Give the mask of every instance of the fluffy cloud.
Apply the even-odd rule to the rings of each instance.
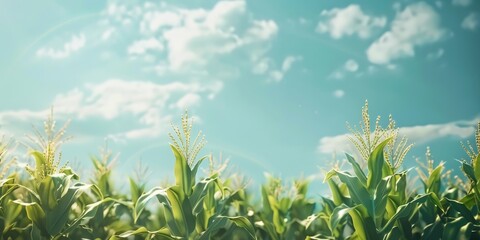
[[[332,38],[338,39],[347,36],[356,35],[361,38],[365,39],[370,37],[373,34],[374,30],[384,27],[387,21],[386,17],[379,17],[369,16],[364,13],[359,6],[355,4],[352,4],[343,9],[337,8],[322,11],[321,16],[327,19],[324,21],[320,21],[317,26],[316,31],[320,33],[329,33]]]
[[[150,50],[163,51],[164,47],[162,43],[158,40],[157,39],[152,37],[152,38],[137,41],[130,45],[127,50],[128,53],[133,55],[140,54],[144,54],[148,51]]]
[[[464,7],[468,6],[473,2],[470,0],[452,0],[452,4],[456,6],[460,6]]]
[[[282,66],[282,62],[275,63],[268,55],[271,42],[278,33],[278,26],[275,21],[267,19],[257,19],[248,11],[245,0],[237,0],[235,1],[218,1],[211,9],[203,8],[181,8],[166,3],[124,4],[111,3],[104,13],[106,26],[112,25],[117,28],[121,28],[124,34],[133,34],[137,40],[128,47],[127,52],[135,55],[135,59],[146,61],[145,69],[153,69],[162,75],[169,74],[188,76],[200,76],[204,79],[212,79],[236,77],[243,72],[254,72],[265,77],[270,80],[277,81],[282,79],[285,73],[296,59],[291,59],[286,62],[287,70]],[[265,63],[266,58],[274,64],[269,64],[268,71],[259,71],[257,66]],[[138,24],[138,29],[129,26]],[[132,23],[125,26],[125,22]],[[155,49],[160,51],[150,51]]]
[[[391,29],[383,34],[380,38],[371,44],[366,53],[368,58],[372,63],[379,64],[388,64],[393,60],[408,57],[413,57],[415,54],[415,48],[419,46],[436,42],[440,40],[445,36],[446,32],[447,31],[440,26],[440,17],[431,6],[424,2],[420,2],[409,5],[402,11],[397,13],[397,14],[391,25]]]
[[[131,116],[136,117],[138,126],[131,129],[126,129],[110,136],[114,139],[127,139],[145,137],[154,137],[163,133],[171,118],[172,114],[178,114],[188,107],[197,106],[203,98],[207,98],[218,93],[224,87],[220,81],[208,84],[173,82],[164,84],[159,84],[146,81],[129,81],[112,79],[99,83],[85,85],[81,88],[76,88],[62,94],[58,94],[53,101],[56,116],[63,118],[69,117],[81,120],[85,119],[98,118],[106,120],[114,120],[122,117]],[[6,123],[21,120],[41,119],[47,115],[48,109],[38,111],[24,110],[0,112],[0,123]]]
[[[284,77],[291,68],[295,62],[300,62],[303,58],[300,56],[295,56],[292,55],[285,57],[280,68],[276,67],[274,61],[270,58],[264,58],[257,61],[253,67],[252,72],[257,75],[265,75],[269,77],[268,81],[273,82],[278,82],[282,81]]]
[[[359,66],[358,62],[353,59],[350,59],[345,62],[345,64],[340,68],[339,68],[332,73],[330,75],[328,78],[333,79],[342,79],[350,74],[351,74],[358,71],[359,70]]]
[[[471,13],[465,17],[461,24],[461,27],[464,29],[473,31],[478,27],[480,18],[478,14],[476,13]]]
[[[410,142],[417,144],[427,143],[434,140],[447,137],[451,137],[461,139],[467,138],[473,135],[475,131],[476,124],[480,119],[479,118],[469,121],[459,121],[440,124],[436,124],[413,126],[400,128],[399,132],[400,136],[406,136]],[[320,153],[328,154],[346,152],[354,152],[355,150],[353,146],[348,139],[349,134],[343,134],[341,135],[322,137],[319,141],[317,149]]]
[[[336,89],[333,93],[333,95],[337,98],[342,98],[345,94],[345,92],[343,90],[339,89],[337,91]]]
[[[72,37],[68,42],[64,43],[63,48],[57,49],[46,47],[41,48],[36,51],[36,56],[41,57],[56,59],[61,59],[69,57],[72,53],[76,52],[85,46],[86,40],[85,36],[82,34],[78,35],[73,35]]]
[[[194,66],[203,67],[208,65],[217,59],[230,54],[238,50],[247,51],[247,54],[253,55],[257,52],[248,48],[267,43],[276,35],[278,28],[275,22],[271,20],[254,20],[246,13],[246,5],[244,1],[221,1],[216,4],[211,11],[185,10],[179,13],[183,19],[183,24],[170,28],[162,33],[168,47],[168,57],[170,70],[178,71],[185,68]],[[252,56],[249,58],[255,58],[256,56]]]
[[[351,59],[350,59],[345,63],[344,67],[346,71],[353,72],[357,71],[359,69],[359,65],[358,64],[355,60]]]

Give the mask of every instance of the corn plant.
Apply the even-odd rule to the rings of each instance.
[[[257,212],[258,219],[255,223],[258,229],[257,234],[261,239],[273,239],[277,240],[284,239],[305,239],[308,234],[306,227],[305,220],[314,213],[316,203],[311,199],[307,198],[307,192],[309,181],[305,180],[295,180],[291,189],[283,185],[281,179],[267,175],[267,183],[263,185],[261,190],[262,194],[262,209]]]
[[[147,203],[150,199],[155,198],[161,203],[166,225],[158,230],[151,230],[143,227],[117,235],[121,238],[140,234],[144,234],[146,238],[150,239],[158,237],[172,239],[206,239],[219,238],[235,227],[245,229],[251,237],[255,238],[254,229],[248,219],[242,216],[225,216],[225,211],[232,195],[230,190],[224,187],[217,172],[197,182],[196,177],[199,167],[206,157],[195,160],[198,154],[206,142],[199,132],[192,144],[191,135],[192,124],[186,113],[182,118],[182,130],[174,126],[173,128],[176,136],[170,135],[172,141],[171,148],[175,158],[174,172],[175,176],[175,185],[166,188],[156,187],[139,197],[134,206],[134,220],[138,221],[138,216],[144,211]]]
[[[101,196],[101,194],[96,186],[79,182],[72,183],[79,178],[69,167],[59,167],[60,159],[58,149],[62,142],[66,126],[62,127],[60,131],[55,132],[55,122],[51,114],[45,124],[45,137],[36,131],[38,138],[33,141],[40,147],[40,150],[30,150],[31,155],[35,161],[35,167],[26,166],[26,170],[31,176],[33,180],[31,186],[17,185],[17,188],[21,189],[26,193],[24,197],[17,199],[13,202],[24,209],[30,224],[28,227],[30,232],[29,239],[57,239],[68,238],[69,234],[85,221],[92,218],[100,203],[93,203],[79,210],[77,202],[82,194],[90,192]]]

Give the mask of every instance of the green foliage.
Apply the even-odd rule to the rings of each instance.
[[[358,151],[360,162],[354,155],[346,154],[345,159],[349,165],[348,169],[333,168],[326,173],[324,180],[330,189],[331,197],[321,196],[319,200],[312,198],[308,192],[311,179],[299,179],[288,182],[268,174],[260,192],[260,203],[255,202],[245,183],[231,175],[223,177],[226,164],[216,164],[211,156],[197,158],[206,142],[200,131],[192,141],[192,123],[186,113],[182,118],[180,127],[173,126],[170,145],[174,159],[174,184],[146,189],[146,183],[136,178],[128,178],[129,192],[119,191],[116,187],[119,183],[112,178],[114,158],[106,149],[97,156],[92,156],[93,172],[87,183],[80,181],[80,177],[66,164],[60,167],[61,158],[60,147],[65,140],[64,136],[66,125],[56,132],[52,114],[44,124],[44,135],[35,129],[35,137],[29,138],[34,145],[28,149],[34,164],[25,166],[24,171],[15,171],[16,158],[9,154],[15,146],[12,141],[0,140],[0,239],[135,239],[266,239],[270,240],[313,239],[480,239],[480,154],[480,122],[475,135],[476,143],[474,148],[469,142],[462,144],[469,159],[459,161],[459,165],[465,176],[465,180],[450,177],[451,172],[441,163],[436,165],[427,149],[425,164],[421,163],[417,171],[423,190],[412,189],[411,169],[402,170],[402,162],[411,147],[406,138],[398,138],[398,131],[391,116],[387,127],[382,128],[378,116],[372,132],[367,102],[362,110],[362,121],[359,129],[349,127],[352,132],[350,139]],[[210,171],[203,176],[199,176],[198,170],[207,157],[210,161]]]

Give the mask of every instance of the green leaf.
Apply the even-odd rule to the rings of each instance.
[[[147,234],[155,236],[161,236],[162,238],[171,239],[179,239],[181,238],[174,237],[172,236],[167,228],[162,228],[158,230],[154,231],[151,231],[144,227],[140,227],[139,229],[127,231],[117,236],[120,238],[128,238],[133,236]]]
[[[191,182],[192,184],[192,178],[191,171],[186,158],[185,157],[174,145],[170,145],[175,157],[174,173],[176,181],[176,185],[180,187],[184,195],[190,196],[192,192],[192,187]]]
[[[208,158],[208,156],[203,156],[205,157],[200,158],[196,163],[192,169],[191,173],[192,177],[191,176],[191,181],[194,181],[190,183],[191,185],[189,186],[194,186],[195,184],[195,180],[198,169],[201,164],[204,160]]]
[[[460,213],[460,216],[464,217],[467,221],[474,223],[476,222],[474,215],[473,215],[471,210],[470,210],[462,203],[458,201],[446,198],[444,198],[450,205],[453,209]]]
[[[368,214],[365,207],[361,205],[358,205],[350,210],[349,213],[350,217],[351,216],[353,223],[355,231],[360,239],[363,240],[374,240],[379,239],[379,237],[376,230],[374,221],[373,221],[372,217],[368,216]]]
[[[427,188],[426,192],[432,192],[436,194],[437,194],[440,192],[441,182],[442,172],[444,167],[442,166],[444,165],[439,165],[432,171],[427,181]]]
[[[425,194],[420,196],[413,200],[405,204],[398,207],[396,212],[388,221],[383,227],[380,231],[381,233],[385,233],[389,231],[393,228],[394,223],[400,218],[407,217],[411,215],[416,209],[418,203],[422,203],[426,201],[429,196],[429,194]]]
[[[374,204],[375,208],[375,213],[374,217],[382,219],[386,211],[386,207],[388,198],[388,194],[390,190],[390,189],[386,186],[390,184],[392,178],[387,176],[386,180],[382,179],[380,183],[378,185],[375,192]]]
[[[0,189],[2,194],[0,197],[0,204],[6,196],[19,187],[19,185],[15,184],[14,183],[14,179],[12,178],[8,178],[6,179],[1,179],[0,182],[0,188],[2,188],[8,184],[10,186],[6,187],[6,191],[5,189]]]
[[[236,216],[238,217],[227,217],[229,221],[232,221],[236,226],[241,228],[247,231],[247,232],[250,236],[252,239],[256,239],[255,232],[255,230],[253,226],[250,221],[246,218],[241,216]]]
[[[352,166],[356,176],[357,176],[364,186],[367,186],[367,178],[365,174],[362,169],[358,163],[354,158],[354,157],[350,155],[347,153],[345,153],[347,159],[350,163]]]
[[[343,204],[334,209],[330,217],[330,230],[333,232],[341,221],[342,221],[344,217],[348,215],[349,213],[353,208],[354,207],[348,207],[347,205]]]
[[[477,155],[475,159],[473,159],[473,163],[472,164],[474,168],[474,174],[477,179],[480,179],[480,153],[478,154]]]
[[[332,179],[328,179],[327,181],[330,188],[335,205],[339,205],[345,202],[346,204],[346,197],[342,195],[342,194],[336,182]]]
[[[147,203],[153,198],[157,197],[162,196],[166,199],[167,194],[165,189],[158,187],[156,187],[145,193],[141,195],[135,203],[134,206],[133,217],[134,215],[134,222],[136,223],[139,217],[144,210]]]
[[[195,217],[192,213],[192,209],[190,204],[183,194],[179,186],[174,186],[167,189],[167,197],[170,202],[173,216],[178,225],[179,229],[183,236],[187,236],[194,231],[195,227]]]
[[[60,233],[67,223],[69,219],[69,215],[71,207],[83,193],[90,189],[91,185],[82,183],[78,183],[71,187],[70,187],[65,195],[60,198],[57,205],[46,217],[46,228],[50,235],[54,236]]]
[[[441,222],[440,218],[437,218],[435,222],[426,226],[424,229],[422,237],[422,239],[441,239],[443,232],[444,226],[443,222]]]
[[[475,171],[472,166],[465,161],[462,161],[462,167],[461,165],[462,170],[473,183],[475,184],[477,183],[477,179],[475,175]]]
[[[22,206],[25,207],[28,219],[33,222],[33,227],[38,228],[42,233],[42,235],[48,236],[48,233],[45,226],[45,219],[46,215],[45,213],[38,203],[34,202],[28,203],[23,202],[20,200],[15,200],[13,202]]]
[[[368,160],[368,169],[367,188],[372,191],[375,189],[380,182],[382,178],[382,174],[383,166],[385,162],[384,155],[384,149],[385,147],[391,139],[392,138],[388,138],[378,145],[371,154]]]
[[[366,207],[368,212],[370,216],[374,216],[374,212],[373,203],[368,191],[359,180],[358,178],[350,175],[349,173],[345,172],[336,171],[336,173],[339,178],[341,182],[345,183],[349,191],[351,198],[355,204],[361,204]]]
[[[470,236],[472,231],[473,225],[471,222],[467,222],[464,217],[460,217],[448,223],[444,226],[443,237],[442,239],[470,239]]]

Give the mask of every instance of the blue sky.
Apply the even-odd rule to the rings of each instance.
[[[385,126],[391,113],[401,130],[415,145],[405,161],[406,166],[415,165],[414,157],[422,157],[426,146],[431,146],[434,159],[446,161],[448,166],[457,169],[456,159],[466,158],[459,141],[473,138],[476,122],[480,120],[480,53],[480,4],[474,0],[412,1],[302,1],[152,1],[30,1],[1,1],[0,6],[1,36],[0,75],[2,83],[0,90],[0,130],[6,135],[13,135],[21,142],[30,131],[32,123],[39,126],[53,105],[58,123],[72,119],[68,134],[74,137],[63,149],[63,158],[79,165],[84,169],[90,169],[89,155],[95,154],[107,140],[110,150],[121,154],[117,163],[118,177],[131,173],[139,160],[152,171],[151,182],[158,182],[171,175],[173,159],[168,147],[170,122],[177,123],[185,108],[194,116],[196,128],[204,131],[208,142],[204,152],[230,159],[233,169],[261,182],[264,171],[287,178],[305,175],[318,175],[320,167],[330,166],[334,152],[340,160],[344,151],[352,151],[346,137],[345,122],[358,123],[363,102],[368,99],[372,118],[381,114]]]

